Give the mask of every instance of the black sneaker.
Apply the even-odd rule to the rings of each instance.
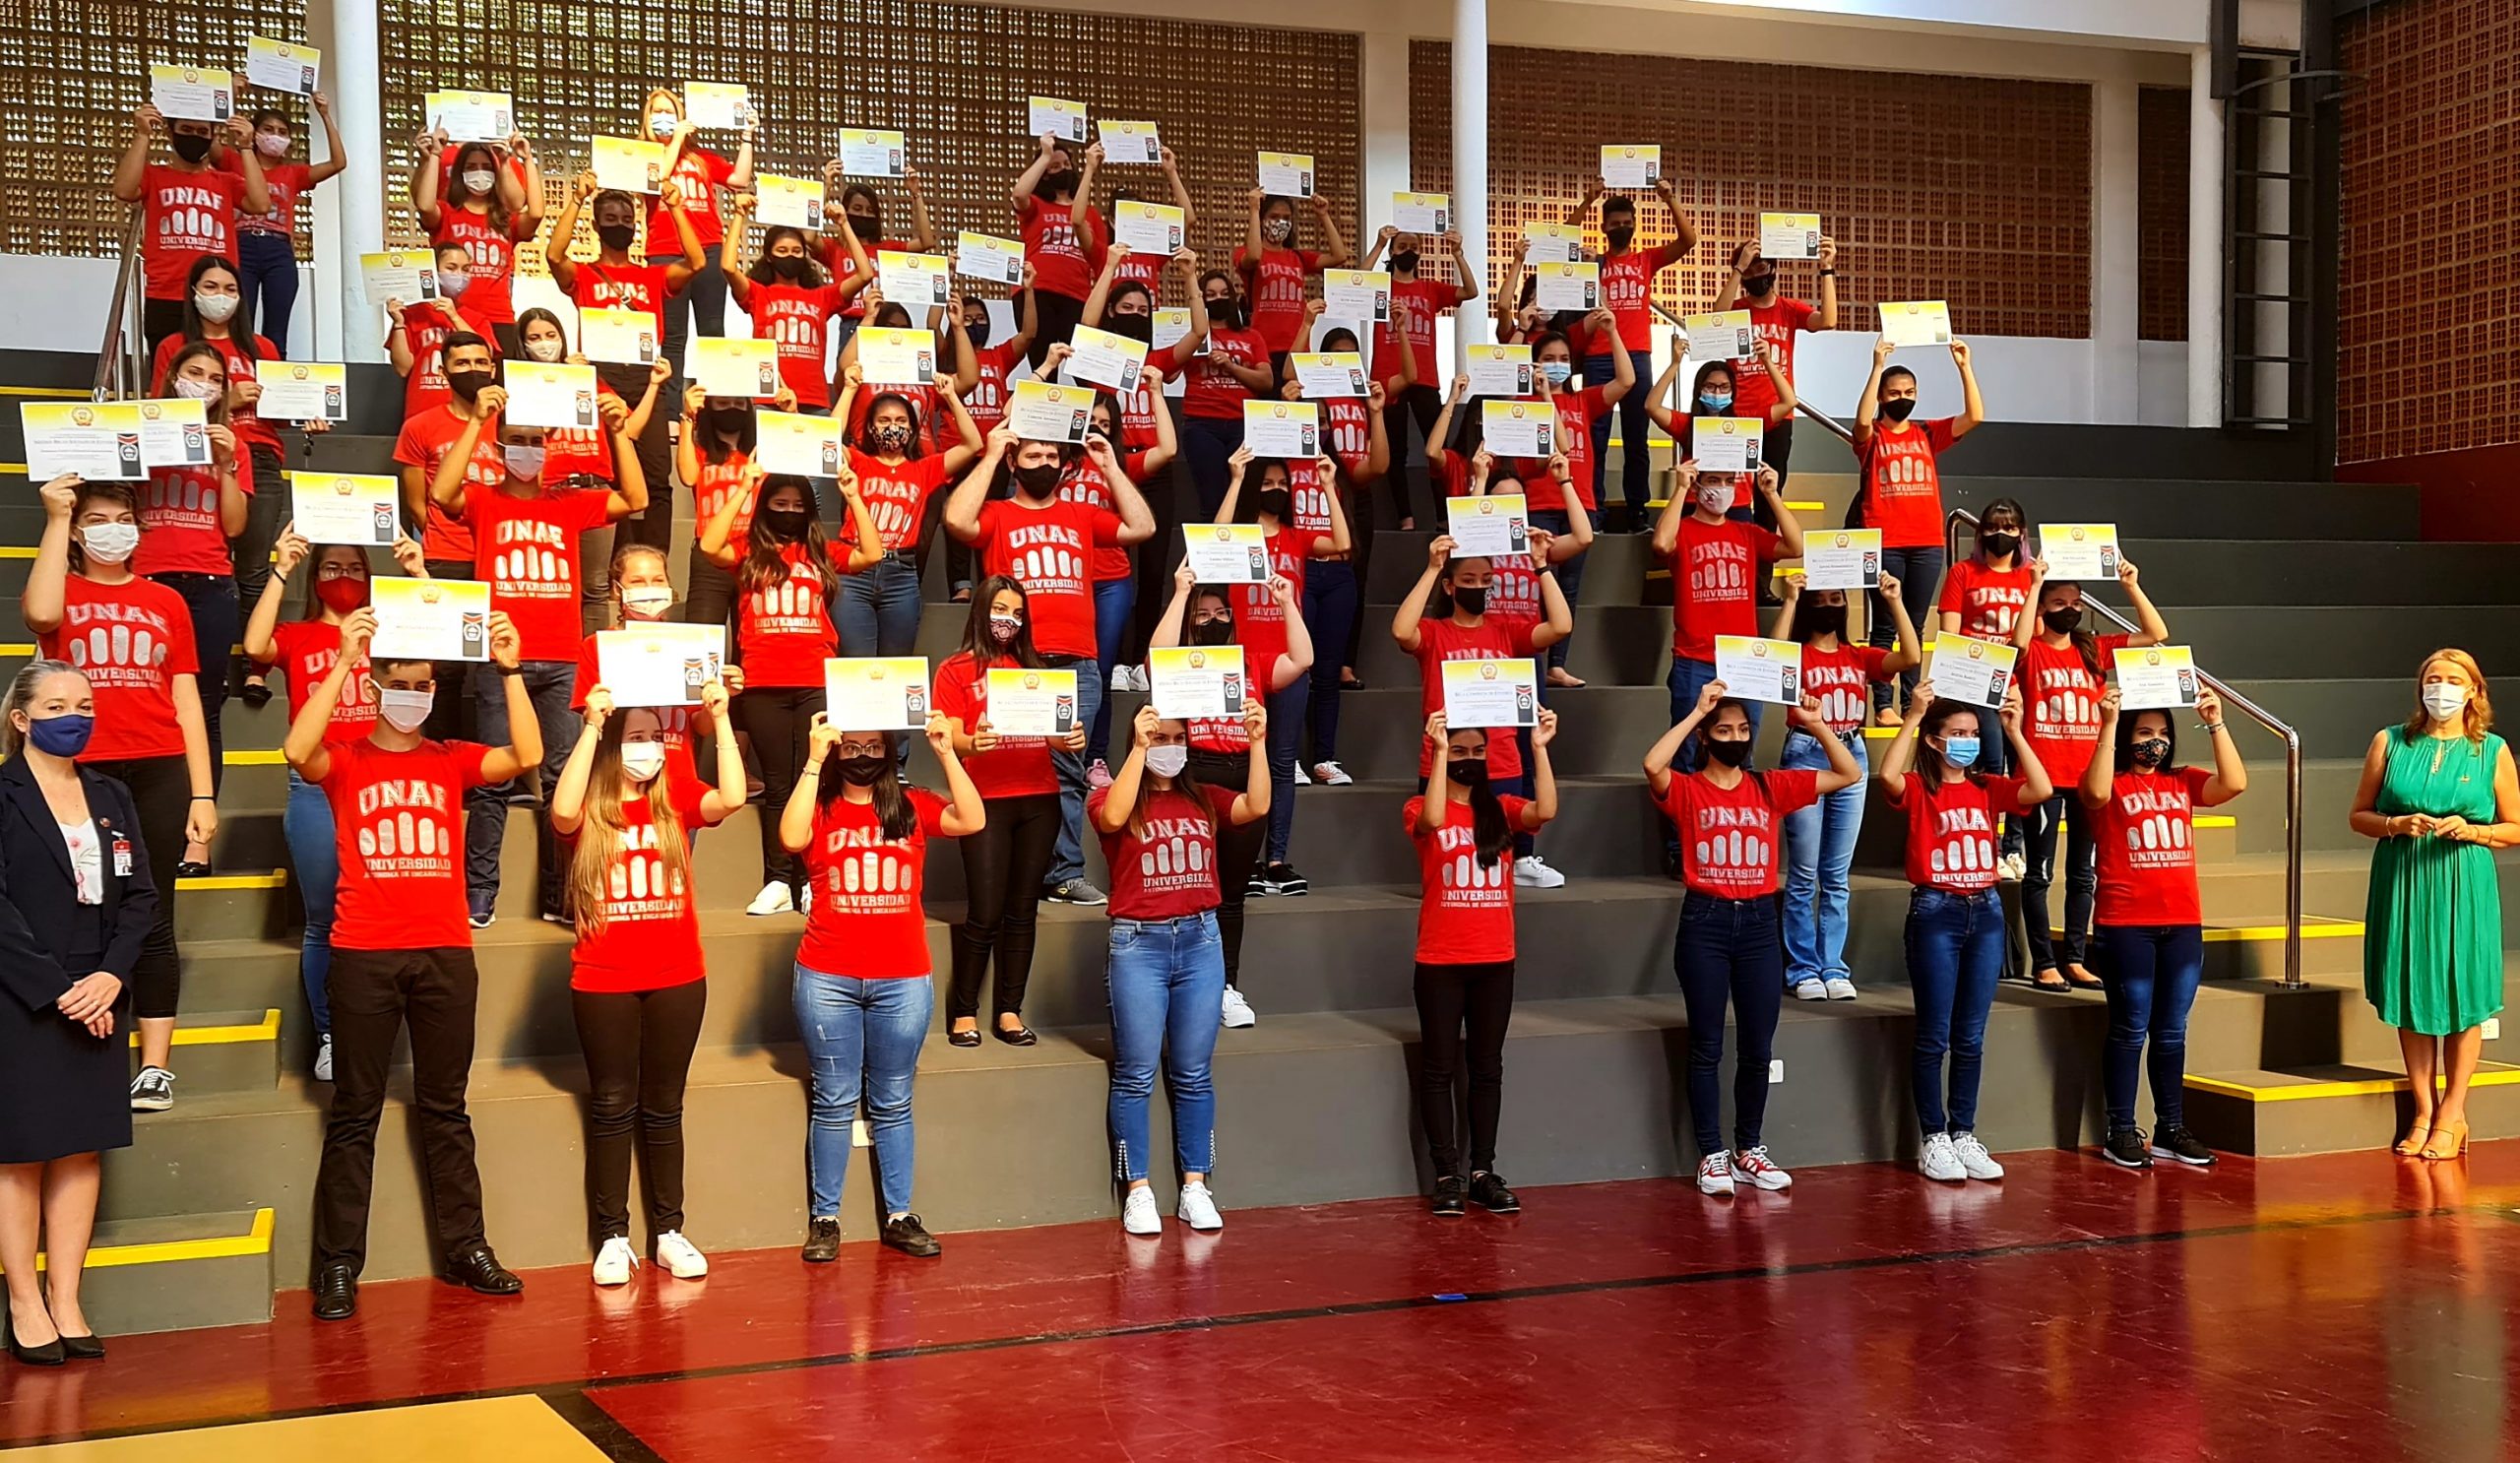
[[[2188,1129],[2182,1125],[2164,1127],[2153,1138],[2150,1151],[2153,1156],[2199,1168],[2213,1167],[2217,1162],[2217,1156]]]
[[[880,1236],[881,1243],[916,1257],[933,1257],[941,1253],[941,1244],[925,1228],[914,1213],[885,1221]]]
[[[1468,1193],[1469,1200],[1491,1213],[1502,1214],[1519,1213],[1520,1206],[1518,1198],[1497,1174],[1490,1172],[1475,1176],[1470,1182]]]
[[[1676,882],[1683,880],[1683,872],[1680,849],[1675,845],[1667,845],[1663,852],[1662,868],[1664,876],[1669,880]]]
[[[1430,1200],[1430,1212],[1436,1217],[1459,1217],[1465,1213],[1465,1184],[1457,1176],[1448,1176],[1437,1179]]]
[[[1246,898],[1257,898],[1269,896],[1275,892],[1269,883],[1265,871],[1261,868],[1255,867],[1249,874],[1246,881]]]
[[[1302,896],[1308,893],[1310,882],[1288,862],[1280,861],[1268,864],[1260,876],[1263,890],[1267,894],[1278,896]]]
[[[2130,1169],[2149,1169],[2152,1165],[2152,1148],[2148,1147],[2147,1136],[2141,1128],[2129,1126],[2111,1129],[2103,1148],[2104,1156],[2113,1164]]]
[[[802,1260],[812,1263],[830,1262],[837,1259],[841,1240],[840,1223],[836,1217],[815,1217],[810,1220],[808,1237],[801,1251]]]

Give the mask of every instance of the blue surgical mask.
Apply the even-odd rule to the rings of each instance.
[[[1709,392],[1701,394],[1698,399],[1702,411],[1709,413],[1724,413],[1732,408],[1734,398],[1732,392]]]
[[[1981,750],[1981,741],[1979,737],[1953,735],[1946,738],[1942,751],[1943,760],[1949,766],[1956,769],[1966,769],[1975,765],[1979,758]]]
[[[1557,361],[1542,362],[1542,371],[1546,380],[1553,386],[1563,385],[1571,378],[1571,362]]]
[[[71,713],[38,720],[31,720],[28,740],[37,749],[55,757],[74,758],[88,746],[95,724],[94,716]]]

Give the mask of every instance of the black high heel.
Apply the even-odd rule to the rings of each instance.
[[[104,1343],[100,1337],[94,1335],[75,1337],[65,1333],[60,1338],[60,1344],[67,1360],[99,1361],[104,1359],[106,1352]]]
[[[0,1302],[0,1332],[5,1332],[7,1350],[12,1358],[24,1365],[43,1367],[60,1367],[66,1365],[67,1355],[62,1339],[39,1346],[26,1346],[14,1334],[14,1314]]]

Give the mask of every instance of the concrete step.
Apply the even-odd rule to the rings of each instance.
[[[224,1010],[187,994],[169,1061],[182,1080],[182,1095],[265,1092],[272,1090],[280,1073],[284,1005],[291,1014],[294,1025],[305,1025],[301,987],[285,987],[268,992],[272,1005]],[[138,1070],[139,1034],[135,1029],[130,1038],[135,1075]],[[292,976],[296,968],[292,958],[285,967]]]
[[[2319,1064],[2292,1067],[2190,1071],[2186,1079],[2185,1109],[2189,1126],[2211,1147],[2265,1157],[2387,1148],[2406,1132],[2413,1110],[2412,1085],[2395,1066]],[[2520,1066],[2487,1060],[2473,1079],[2468,1114],[2475,1142],[2520,1135]]]
[[[82,1288],[82,1302],[98,1335],[115,1336],[267,1322],[273,1317],[275,1211],[269,1206],[229,1211],[103,1218],[95,1227]],[[39,1252],[36,1266],[43,1268],[47,1257]]]

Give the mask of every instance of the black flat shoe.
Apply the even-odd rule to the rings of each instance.
[[[38,1346],[29,1346],[22,1343],[15,1337],[13,1317],[9,1315],[5,1304],[0,1304],[0,1326],[6,1327],[6,1345],[10,1356],[21,1364],[32,1366],[57,1368],[65,1365],[67,1358],[65,1347],[60,1339]]]
[[[238,691],[238,698],[249,708],[258,709],[268,704],[272,698],[272,692],[267,683],[259,680],[245,680]]]
[[[924,1227],[915,1214],[886,1220],[880,1231],[881,1243],[915,1257],[936,1257],[941,1251],[941,1244]]]
[[[1009,1030],[1000,1026],[992,1028],[992,1033],[998,1041],[1010,1046],[1029,1048],[1037,1045],[1039,1038],[1029,1027],[1019,1025],[1017,1029]]]
[[[949,1044],[955,1047],[968,1049],[978,1048],[982,1041],[979,1031],[976,1027],[968,1030],[950,1030],[947,1037]]]
[[[319,1321],[337,1321],[348,1318],[355,1313],[357,1302],[355,1273],[349,1265],[337,1263],[323,1267],[314,1279],[312,1312]]]
[[[463,1285],[478,1294],[493,1296],[513,1296],[521,1293],[523,1284],[520,1278],[500,1264],[489,1246],[480,1245],[451,1259],[447,1277],[451,1282]]]
[[[841,1229],[837,1217],[817,1217],[810,1220],[808,1237],[801,1250],[801,1258],[807,1263],[827,1263],[837,1259],[841,1242]]]
[[[101,1361],[106,1353],[104,1342],[94,1335],[75,1337],[64,1334],[60,1339],[60,1344],[66,1357],[70,1360],[87,1361]]]
[[[210,876],[213,872],[212,865],[206,862],[189,860],[179,861],[176,872],[179,878],[197,878]]]

